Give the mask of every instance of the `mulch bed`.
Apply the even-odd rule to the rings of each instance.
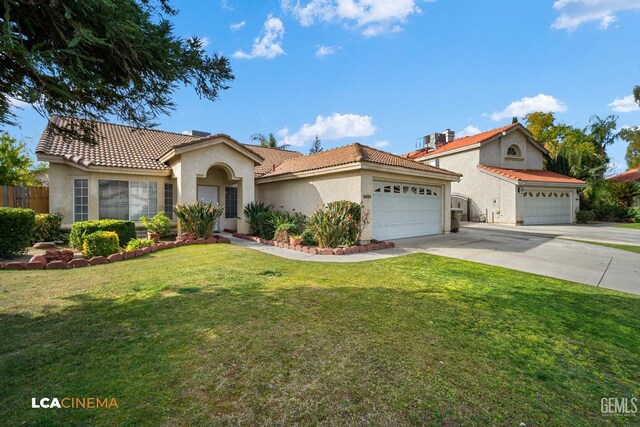
[[[349,247],[329,248],[322,248],[315,246],[292,245],[288,243],[277,242],[272,240],[263,239],[259,237],[235,232],[232,236],[242,239],[252,241],[266,245],[278,247],[286,249],[293,250],[314,255],[344,255],[381,250],[395,247],[395,242],[390,242],[378,241],[365,245],[358,245]]]

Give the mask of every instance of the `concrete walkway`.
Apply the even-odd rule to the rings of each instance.
[[[376,260],[412,253],[426,253],[488,264],[635,294],[640,294],[640,254],[575,241],[570,238],[577,235],[582,240],[595,240],[604,236],[616,236],[609,242],[630,244],[636,235],[640,236],[638,230],[615,229],[633,233],[608,233],[606,228],[599,228],[597,235],[567,233],[560,227],[511,227],[482,224],[464,224],[459,233],[395,240],[396,248],[342,256],[311,255],[226,236],[235,244],[284,258],[303,261],[326,262],[358,262]]]

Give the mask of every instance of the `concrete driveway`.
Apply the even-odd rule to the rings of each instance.
[[[405,253],[422,252],[494,265],[630,293],[640,294],[640,254],[576,241],[576,239],[640,245],[640,231],[603,226],[542,226],[514,227],[470,223],[463,225],[459,233],[444,235],[395,240],[398,250]]]

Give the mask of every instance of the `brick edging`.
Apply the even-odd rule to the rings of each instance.
[[[230,243],[230,239],[220,236],[215,237],[183,240],[177,240],[174,242],[161,242],[157,244],[134,251],[125,251],[112,254],[106,257],[102,256],[94,257],[90,259],[82,258],[75,258],[69,261],[59,260],[53,260],[48,263],[43,255],[34,255],[29,262],[0,262],[0,270],[47,270],[76,268],[107,264],[130,259],[146,255],[159,250],[169,249],[184,246],[199,244]]]
[[[394,248],[396,243],[392,242],[378,242],[366,245],[359,245],[341,248],[323,248],[298,245],[293,245],[286,243],[281,243],[271,240],[264,239],[254,236],[248,235],[241,233],[232,233],[234,237],[259,243],[269,246],[274,246],[286,249],[293,250],[314,255],[345,255]]]

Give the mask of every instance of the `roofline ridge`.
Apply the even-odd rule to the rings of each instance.
[[[191,135],[159,129],[139,127],[136,127],[119,123],[115,123],[101,120],[93,120],[89,119],[77,118],[68,116],[54,115],[49,118],[49,123],[53,117],[57,117],[58,119],[79,120],[101,124],[123,127],[135,130],[141,130],[157,132],[165,133],[175,135],[183,136],[197,139],[202,137],[196,137]]]
[[[251,144],[240,142],[240,144],[251,147],[255,147],[268,149],[281,151],[300,154],[303,156],[305,155],[300,152],[295,150],[290,150],[282,148],[277,148],[264,146],[259,144]]]

